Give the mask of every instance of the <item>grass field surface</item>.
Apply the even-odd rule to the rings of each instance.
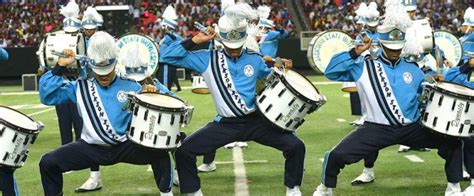
[[[428,152],[419,152],[397,153],[398,146],[392,146],[381,151],[375,167],[376,177],[375,182],[368,185],[354,187],[349,184],[361,171],[363,167],[361,162],[346,167],[339,176],[338,186],[334,194],[341,195],[443,195],[446,185],[446,180],[443,169],[444,161],[438,157],[435,150]],[[305,143],[307,150],[305,164],[304,182],[302,188],[303,195],[311,195],[315,188],[320,182],[320,178],[323,154],[335,145],[355,127],[348,124],[358,117],[350,116],[349,98],[347,93],[342,92],[340,83],[326,83],[317,85],[321,93],[327,97],[328,101],[320,110],[308,116],[305,123],[298,129],[297,134]],[[42,121],[45,125],[45,129],[40,133],[37,141],[30,149],[30,155],[25,165],[15,172],[21,195],[43,195],[38,165],[41,155],[61,146],[57,119],[54,107],[40,105],[38,95],[34,94],[20,95],[12,92],[21,92],[21,87],[0,87],[0,104],[16,108],[26,114],[42,113],[31,116],[37,120]],[[284,195],[285,189],[283,182],[284,159],[281,152],[249,141],[249,148],[243,149],[243,157],[245,161],[263,160],[264,162],[255,162],[245,163],[247,178],[250,195]],[[159,194],[154,182],[152,172],[147,172],[148,166],[140,166],[125,164],[119,164],[112,166],[101,166],[103,190],[79,195],[155,195]],[[200,174],[203,193],[207,195],[234,195],[234,165],[227,162],[232,162],[232,150],[220,148],[217,152],[216,160],[225,164],[218,164],[215,172]],[[189,134],[207,123],[216,115],[210,95],[199,95],[191,93],[190,88],[186,89],[176,94],[195,107],[191,125],[184,129]],[[75,195],[74,189],[82,184],[89,176],[89,170],[71,172],[64,175],[64,189],[65,195]],[[405,155],[416,155],[424,161],[419,163],[410,161]],[[311,81],[318,82],[327,82],[328,80],[320,76],[310,76]],[[184,87],[189,87],[190,82],[181,82]],[[172,191],[177,195],[179,191],[176,186]],[[462,183],[463,187],[467,187],[467,183]],[[202,163],[200,158],[198,164]]]

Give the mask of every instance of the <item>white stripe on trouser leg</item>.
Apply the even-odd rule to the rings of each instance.
[[[233,162],[234,167],[235,183],[234,187],[235,189],[235,195],[238,196],[248,196],[249,192],[247,182],[246,171],[244,163],[243,155],[242,150],[241,148],[233,148],[233,158],[234,164]]]

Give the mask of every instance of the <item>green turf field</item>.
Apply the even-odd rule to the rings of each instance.
[[[356,187],[350,185],[351,180],[356,177],[363,168],[361,163],[351,165],[345,168],[339,176],[338,186],[334,194],[341,195],[443,195],[446,182],[443,167],[444,161],[436,155],[436,150],[426,153],[419,152],[397,153],[398,145],[382,150],[376,165],[376,179],[374,183],[368,185]],[[349,100],[348,95],[340,90],[341,84],[325,84],[317,86],[322,94],[326,95],[328,102],[319,111],[307,116],[306,121],[298,130],[297,134],[306,143],[307,153],[306,152],[304,183],[302,187],[303,195],[311,195],[315,188],[319,183],[323,153],[329,150],[354,128],[349,123],[357,118],[350,115]],[[60,146],[60,139],[56,114],[53,107],[38,107],[39,99],[37,94],[17,95],[10,92],[21,92],[20,87],[0,87],[0,105],[14,106],[26,114],[36,114],[32,117],[44,123],[46,128],[41,132],[37,141],[30,149],[30,155],[25,165],[16,171],[15,175],[18,181],[22,195],[42,195],[42,190],[38,164],[41,155]],[[249,148],[243,150],[245,161],[264,160],[264,163],[245,163],[250,195],[284,195],[283,174],[284,160],[281,152],[249,141]],[[147,172],[148,166],[139,166],[124,164],[119,164],[112,166],[101,167],[103,186],[101,191],[80,195],[155,195],[159,193],[155,185],[151,171]],[[217,164],[217,171],[210,173],[201,174],[202,190],[205,195],[234,195],[234,164]],[[215,115],[214,107],[210,95],[195,95],[187,88],[177,94],[195,107],[192,124],[184,130],[189,134],[211,120]],[[87,170],[71,172],[64,175],[64,191],[66,195],[74,195],[74,189],[79,186],[87,179],[89,174]],[[223,162],[232,161],[232,150],[218,149],[216,161]],[[410,162],[404,155],[416,155],[425,161],[421,163]],[[328,81],[320,76],[311,76],[311,81]],[[182,82],[182,86],[190,86],[190,82]],[[179,189],[176,187],[172,190],[177,194]],[[467,183],[462,183],[465,188]]]

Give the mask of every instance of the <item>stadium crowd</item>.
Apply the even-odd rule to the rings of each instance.
[[[178,17],[179,34],[184,37],[194,36],[197,32],[193,25],[195,21],[201,22],[202,24],[209,25],[217,22],[220,12],[220,1],[212,0],[152,0],[146,1],[120,0],[116,1],[104,0],[86,0],[78,2],[82,11],[90,5],[131,5],[129,11],[132,27],[129,31],[142,33],[151,36],[155,41],[159,41],[160,34],[159,27],[160,17],[166,7],[169,3],[173,3],[177,11]],[[7,2],[0,3],[0,21],[3,21],[0,26],[0,47],[29,47],[38,45],[46,33],[53,32],[61,29],[63,16],[59,13],[60,6],[66,4],[69,0],[58,0],[53,2],[42,0],[35,1]],[[263,3],[271,5],[272,9],[270,19],[274,20],[277,24],[289,30],[291,36],[296,36],[290,13],[282,0],[252,0],[251,3],[255,7]]]
[[[305,0],[304,5],[305,12],[312,30],[323,31],[333,29],[341,30],[351,35],[356,34],[355,18],[356,16],[355,11],[358,7],[358,3],[349,3],[344,6],[337,6],[334,4],[328,4],[326,5],[317,3],[320,1]],[[435,30],[446,30],[451,32],[456,35],[461,35],[460,29],[461,23],[463,20],[464,11],[468,7],[468,3],[454,3],[451,1],[434,1],[430,2],[426,1],[418,3],[418,8],[416,12],[416,18],[423,18],[428,17],[432,22],[432,28]],[[383,15],[383,5],[377,0],[379,12]]]

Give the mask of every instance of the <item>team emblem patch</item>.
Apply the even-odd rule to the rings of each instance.
[[[249,77],[253,76],[254,72],[254,71],[253,67],[249,64],[245,66],[244,69],[244,74],[248,77]]]
[[[407,72],[406,71],[403,75],[403,79],[406,84],[411,84],[412,80],[413,82],[413,77],[411,73]]]
[[[122,103],[126,102],[127,100],[127,94],[123,91],[119,91],[117,94],[117,100]]]

